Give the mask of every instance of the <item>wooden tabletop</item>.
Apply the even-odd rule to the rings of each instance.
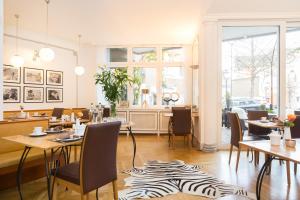
[[[71,125],[77,123],[74,121],[60,121],[62,120],[53,121],[49,120],[49,126],[58,126]],[[87,123],[91,121],[87,119],[86,119],[82,119],[81,118],[80,123]]]
[[[240,142],[241,145],[254,149],[258,151],[262,152],[281,158],[285,160],[289,160],[295,162],[300,163],[300,139],[297,139],[296,141],[297,143],[295,148],[287,147],[285,145],[283,142],[284,141],[281,141],[281,145],[275,146],[276,145],[271,145],[270,140],[249,141]]]
[[[260,120],[249,120],[247,121],[249,125],[250,124],[258,126],[265,128],[284,128],[284,126],[282,125],[278,125],[277,123],[271,122],[263,122]]]

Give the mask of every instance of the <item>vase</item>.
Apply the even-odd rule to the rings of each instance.
[[[284,141],[286,139],[291,139],[291,136],[290,127],[285,127],[284,129],[284,133],[283,137]]]
[[[110,112],[111,117],[116,117],[117,116],[116,113],[116,103],[111,103],[111,114]]]

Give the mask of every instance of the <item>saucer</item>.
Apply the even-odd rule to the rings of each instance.
[[[48,134],[44,132],[42,132],[38,134],[34,133],[29,134],[30,137],[35,137],[44,136]]]

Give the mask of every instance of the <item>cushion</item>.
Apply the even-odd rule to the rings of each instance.
[[[80,168],[79,170],[80,165],[79,162],[75,162],[58,168],[56,172],[56,177],[60,178],[67,181],[71,182],[75,184],[80,185]]]

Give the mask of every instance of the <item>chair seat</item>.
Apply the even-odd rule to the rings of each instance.
[[[79,170],[80,164],[77,162],[75,162],[58,168],[56,172],[56,177],[60,178],[67,181],[71,182],[75,184],[80,185],[80,168]]]

